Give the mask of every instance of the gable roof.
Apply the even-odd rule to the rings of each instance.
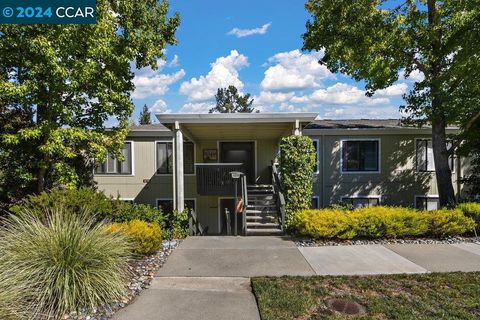
[[[323,120],[316,120],[309,124],[305,129],[427,129],[432,127],[429,125],[424,125],[421,127],[410,125],[403,124],[400,119],[344,119],[338,120],[327,119]],[[458,129],[458,126],[449,126],[448,129]]]

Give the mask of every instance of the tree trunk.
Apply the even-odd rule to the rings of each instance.
[[[45,182],[46,168],[44,167],[40,167],[37,174],[37,193],[40,193],[44,191],[45,189]]]
[[[447,150],[446,127],[446,123],[443,117],[440,119],[435,119],[432,123],[432,144],[434,157],[435,169],[437,184],[440,206],[443,207],[453,207],[456,202],[455,193],[453,187],[451,170],[449,166],[449,154]]]

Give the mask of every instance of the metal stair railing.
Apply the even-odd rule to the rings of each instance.
[[[271,169],[272,175],[272,183],[276,197],[277,197],[277,208],[280,213],[281,226],[281,230],[285,232],[285,206],[286,204],[285,199],[282,188],[280,174],[278,169],[278,165],[276,162],[272,161],[272,171]]]

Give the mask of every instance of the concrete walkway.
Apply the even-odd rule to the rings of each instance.
[[[388,245],[334,246],[299,248],[287,238],[279,237],[190,237],[185,240],[170,256],[153,281],[151,287],[140,295],[133,304],[118,312],[113,319],[120,320],[150,320],[177,319],[182,320],[205,319],[260,320],[257,305],[250,286],[250,277],[293,275],[303,276],[324,275],[359,275],[464,271],[480,271],[480,245],[475,244],[437,245],[414,245],[408,244]]]

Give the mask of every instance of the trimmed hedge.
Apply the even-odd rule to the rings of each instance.
[[[154,223],[149,223],[139,220],[133,220],[121,223],[114,223],[107,225],[107,231],[114,233],[122,233],[131,241],[133,246],[132,251],[138,254],[151,254],[156,252],[160,249],[162,242],[162,231],[159,225]]]
[[[457,209],[461,210],[465,216],[472,218],[475,222],[476,223],[476,227],[479,228],[480,226],[480,203],[474,202],[471,202],[467,203],[462,203],[457,206]]]
[[[317,238],[335,238],[342,239],[365,238],[393,238],[417,236],[433,236],[442,237],[461,234],[471,230],[475,224],[472,218],[467,217],[459,210],[418,211],[411,208],[376,206],[346,211],[331,208],[325,209],[312,209],[302,211],[293,216],[291,226],[299,235]]]

